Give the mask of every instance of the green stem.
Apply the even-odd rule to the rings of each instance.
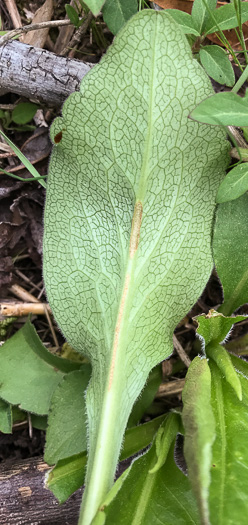
[[[247,65],[239,79],[235,85],[232,89],[231,91],[234,93],[238,93],[238,92],[246,80],[247,80],[248,76],[248,65]]]

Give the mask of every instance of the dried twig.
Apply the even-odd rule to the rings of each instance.
[[[20,27],[21,23],[21,18],[15,2],[15,0],[5,0],[5,4],[12,21],[14,28],[16,28]]]
[[[180,358],[187,368],[190,366],[191,362],[191,361],[183,348],[174,333],[173,337],[173,341],[174,347],[178,354]]]
[[[25,34],[31,31],[48,28],[72,25],[72,21],[66,19],[65,20],[61,20],[42,22],[34,24],[31,24],[17,28],[8,32],[0,38],[0,46],[1,46],[8,41],[17,36],[20,36],[21,34]]]
[[[82,25],[80,26],[72,37],[68,44],[63,48],[60,54],[60,56],[66,56],[68,52],[71,48],[70,58],[71,58],[75,55],[76,49],[72,49],[72,48],[76,48],[79,43],[80,43],[90,24],[93,18],[93,15],[91,11],[90,11]]]
[[[156,395],[156,398],[161,398],[173,395],[180,394],[182,391],[185,383],[185,379],[176,379],[178,380],[168,382],[160,385],[159,389]]]
[[[26,316],[30,314],[39,315],[46,315],[47,309],[51,312],[49,305],[39,302],[41,303],[16,303],[11,302],[7,303],[0,303],[0,315],[8,317],[17,317]]]

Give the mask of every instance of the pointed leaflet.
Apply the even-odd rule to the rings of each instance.
[[[210,483],[210,476],[211,458],[212,454],[211,450],[215,437],[215,423],[213,413],[211,406],[211,376],[207,360],[208,359],[197,357],[192,362],[187,373],[185,386],[182,394],[183,406],[182,418],[185,429],[184,453],[188,468],[189,476],[193,490],[197,499],[202,525],[209,525],[208,495],[208,491]]]
[[[73,347],[91,357],[93,373],[86,399],[89,423],[89,458],[85,493],[86,509],[79,522],[89,524],[112,483],[125,427],[133,404],[142,389],[151,368],[172,352],[172,331],[200,294],[211,272],[212,262],[210,243],[215,196],[227,161],[227,145],[223,131],[190,121],[188,115],[198,102],[212,93],[210,82],[201,68],[192,57],[188,43],[178,26],[166,13],[145,10],[133,17],[119,34],[103,59],[83,80],[80,92],[70,96],[63,109],[63,118],[55,120],[51,133],[56,145],[52,155],[45,213],[44,274],[48,297],[58,323]]]

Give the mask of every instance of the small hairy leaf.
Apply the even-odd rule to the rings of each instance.
[[[212,343],[216,344],[221,343],[225,340],[229,333],[233,325],[244,320],[246,318],[243,316],[229,317],[224,317],[221,313],[211,310],[208,315],[203,314],[198,316],[195,318],[198,324],[197,332],[204,340],[205,347],[206,346]]]
[[[209,124],[215,125],[232,126],[246,126],[248,119],[248,97],[243,98],[232,92],[222,92],[211,96],[202,101],[191,113],[190,115],[192,119]]]
[[[55,464],[59,460],[63,459],[78,453],[86,449],[87,427],[86,421],[85,392],[90,376],[90,366],[85,365],[81,370],[76,371],[66,374],[55,390],[52,397],[51,402],[48,419],[48,427],[46,435],[45,461],[49,464]]]
[[[208,496],[208,491],[210,483],[210,472],[212,452],[212,447],[215,437],[215,424],[213,412],[211,406],[211,376],[207,359],[196,357],[192,362],[187,373],[185,386],[182,395],[183,405],[182,418],[185,431],[184,453],[188,468],[189,476],[193,490],[197,499],[202,525],[208,525],[209,521]]]
[[[241,525],[246,525],[247,521],[248,507],[248,496],[247,492],[248,480],[248,453],[247,446],[248,432],[247,428],[248,412],[248,379],[241,374],[239,376],[241,382],[243,394],[243,402],[239,401],[237,397],[233,394],[233,390],[223,378],[221,372],[214,363],[210,359],[210,365],[212,380],[212,405],[216,423],[216,439],[213,446],[211,474],[211,482],[209,492],[209,499],[210,519],[211,525],[230,525],[235,522]],[[238,361],[237,357],[234,361]]]
[[[187,41],[179,27],[166,12],[143,10],[129,21],[118,35],[102,60],[85,76],[79,93],[72,94],[63,107],[63,117],[53,123],[51,134],[55,144],[51,160],[45,214],[44,257],[44,275],[48,297],[56,319],[66,337],[75,349],[85,354],[91,359],[93,371],[86,398],[89,427],[89,455],[85,493],[80,522],[88,525],[112,484],[124,432],[133,404],[144,386],[151,369],[172,352],[172,333],[178,322],[196,301],[209,277],[212,268],[211,239],[212,221],[217,189],[223,177],[228,157],[225,133],[220,129],[199,124],[187,118],[198,102],[213,92],[210,81],[202,69],[193,58]],[[58,133],[61,139],[56,143]]]
[[[214,14],[214,21],[210,16],[203,33],[207,34],[205,35],[212,33],[217,32],[220,28],[222,31],[232,29],[238,27],[238,22],[235,8],[233,3],[231,3],[226,5],[222,6],[214,11],[213,16]],[[241,19],[243,25],[248,19],[248,6],[246,2],[241,2]]]
[[[202,64],[209,76],[219,83],[224,84],[228,86],[233,86],[235,82],[235,77],[233,69],[230,61],[225,51],[221,47],[213,45],[205,46],[200,50],[200,59]]]
[[[106,0],[102,10],[104,20],[110,30],[113,34],[117,34],[118,32],[133,15],[137,12],[138,8],[138,4],[137,0]]]
[[[0,350],[0,396],[6,401],[14,405],[19,405],[21,409],[38,414],[43,415],[48,413],[51,397],[54,390],[63,377],[64,373],[79,368],[78,365],[66,360],[53,355],[44,347],[31,323],[27,322],[17,333],[4,343]]]
[[[217,203],[221,203],[237,199],[239,197],[245,193],[248,189],[248,163],[244,163],[237,166],[230,170],[221,184],[218,190],[217,197],[216,199]]]
[[[218,310],[225,315],[230,315],[240,306],[248,302],[248,270],[247,266],[248,254],[248,245],[247,241],[248,229],[248,193],[235,200],[220,204],[217,209],[216,219],[213,236],[213,251],[216,268],[222,284],[224,292],[224,303]]]
[[[7,403],[1,399],[0,400],[0,432],[5,433],[7,434],[12,432],[12,413],[11,406]]]

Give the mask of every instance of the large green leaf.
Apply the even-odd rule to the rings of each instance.
[[[84,398],[85,392],[90,376],[90,366],[85,365],[82,370],[75,371],[70,373],[65,376],[57,387],[52,397],[48,420],[48,427],[46,435],[46,446],[44,459],[49,464],[55,464],[58,460],[63,459],[78,453],[86,449],[87,429],[85,402]]]
[[[21,409],[35,413],[40,415],[44,415],[48,413],[51,397],[54,390],[63,377],[64,373],[77,369],[79,365],[53,355],[43,346],[32,324],[28,322],[0,348],[0,396],[6,401],[14,405],[19,405]]]
[[[248,512],[248,495],[247,491],[248,481],[248,451],[247,447],[248,431],[247,425],[248,417],[248,383],[247,378],[239,374],[243,392],[243,398],[244,402],[239,401],[237,397],[233,394],[233,390],[223,378],[221,373],[211,359],[210,364],[212,379],[212,405],[216,422],[216,439],[213,446],[213,450],[211,474],[211,482],[209,494],[210,521],[212,525],[234,525],[232,524],[246,525]]]
[[[230,201],[219,205],[217,211],[213,239],[213,249],[216,268],[224,289],[224,303],[218,310],[225,315],[230,315],[240,306],[248,302],[248,245],[247,241],[248,229],[248,194],[245,194],[234,201]]]
[[[211,406],[211,376],[207,359],[197,356],[192,362],[187,372],[185,386],[182,394],[183,406],[182,418],[185,430],[185,434],[184,453],[188,468],[189,476],[194,492],[196,496],[200,513],[202,525],[209,525],[208,493],[210,482],[210,472],[212,452],[211,450],[215,437],[215,423],[213,413]]]
[[[63,118],[55,120],[51,133],[55,146],[51,159],[45,215],[44,260],[44,274],[48,298],[59,326],[73,347],[90,357],[93,369],[86,400],[89,423],[89,457],[83,508],[79,523],[88,525],[112,484],[125,428],[133,403],[143,388],[150,370],[172,352],[172,331],[199,296],[210,275],[212,264],[210,242],[215,196],[227,162],[227,144],[223,130],[202,125],[188,119],[188,115],[198,102],[212,93],[212,87],[205,73],[193,58],[186,38],[166,12],[144,10],[130,20],[119,34],[99,65],[95,66],[83,80],[80,93],[73,93],[63,107]]]

